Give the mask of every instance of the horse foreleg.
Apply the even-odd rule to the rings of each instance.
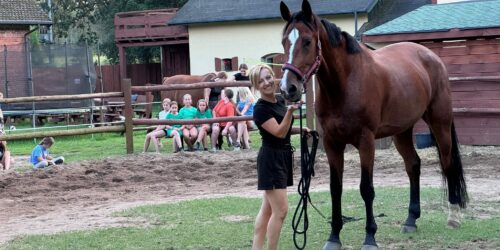
[[[323,250],[339,250],[341,247],[341,243],[339,235],[343,225],[341,206],[342,185],[342,181],[344,168],[344,154],[345,144],[341,144],[335,145],[334,143],[328,142],[325,138],[325,151],[326,151],[330,168],[330,188],[332,207],[332,214],[331,233],[329,238],[325,245],[324,244]]]
[[[375,137],[373,133],[369,130],[365,130],[360,138],[361,138],[358,147],[360,157],[361,167],[361,173],[360,192],[363,199],[365,203],[366,219],[366,223],[365,230],[366,231],[365,240],[363,244],[363,250],[368,249],[377,249],[377,246],[375,238],[375,234],[377,230],[377,226],[373,214],[373,202],[375,195],[373,184],[373,171],[375,147]]]
[[[415,232],[417,228],[416,224],[416,220],[420,217],[421,212],[420,207],[420,187],[419,183],[420,173],[421,161],[417,153],[413,144],[412,131],[413,133],[413,127],[398,135],[394,136],[395,145],[398,151],[403,158],[405,165],[406,171],[410,181],[410,201],[408,211],[408,216],[404,224],[401,229],[401,233],[410,233]]]

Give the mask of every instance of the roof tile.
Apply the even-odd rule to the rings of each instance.
[[[174,25],[184,24],[207,23],[266,19],[276,19],[281,18],[280,11],[280,0],[189,0],[179,11],[169,24]],[[366,13],[373,7],[377,0],[358,0],[354,1],[350,0],[310,0],[311,6],[314,12],[319,15],[327,15],[353,13],[355,11],[359,13]],[[291,11],[298,11],[301,7],[302,0],[283,0],[289,7]]]
[[[38,24],[50,24],[51,22],[46,13],[42,9],[40,5],[33,0],[0,0],[0,24],[25,24],[29,25]]]
[[[372,29],[364,33],[366,35],[378,35],[387,34],[410,33],[446,31],[453,29],[472,29],[485,28],[500,27],[500,0],[484,0],[480,1],[472,1],[437,5],[433,4],[423,6],[400,17]]]

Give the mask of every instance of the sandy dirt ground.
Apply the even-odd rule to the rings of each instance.
[[[198,198],[233,196],[257,197],[262,194],[256,190],[256,151],[251,151],[213,153],[199,152],[174,154],[140,154],[123,157],[116,157],[95,161],[72,163],[47,169],[18,173],[12,170],[0,172],[0,245],[18,236],[34,233],[53,233],[70,230],[77,230],[136,225],[143,223],[132,219],[111,216],[113,212],[141,205],[173,202]],[[471,200],[469,210],[480,216],[499,216],[498,209],[488,210],[474,205],[476,201],[489,201],[500,204],[500,147],[474,147],[462,146],[462,154]],[[377,150],[374,174],[374,186],[408,186],[408,181],[401,157],[392,146],[391,150]],[[421,186],[441,187],[442,183],[437,155],[434,148],[418,150],[422,163]],[[348,150],[345,156],[344,188],[357,190],[359,183],[359,158],[356,150]],[[328,167],[326,155],[320,152],[317,157],[316,176],[312,182],[312,190],[328,190]],[[295,169],[295,183],[298,183],[300,169]],[[299,167],[299,154],[295,153],[295,165]],[[288,192],[295,192],[296,188],[290,188]]]

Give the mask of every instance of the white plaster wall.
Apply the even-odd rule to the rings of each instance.
[[[239,59],[239,63],[247,63],[250,67],[260,62],[262,56],[272,53],[283,53],[283,49],[281,43],[282,30],[285,23],[281,20],[268,20],[266,21],[220,23],[201,25],[193,25],[189,26],[189,40],[190,52],[191,74],[195,75],[215,71],[215,67],[214,58],[231,58],[237,56]],[[338,15],[328,19],[344,30],[354,35],[354,15]],[[358,15],[358,29],[367,19],[367,15]]]

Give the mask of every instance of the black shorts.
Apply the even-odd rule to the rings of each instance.
[[[262,146],[259,151],[257,162],[258,186],[258,190],[263,190],[282,189],[293,185],[293,154],[291,148],[281,149],[273,148],[275,147]]]

